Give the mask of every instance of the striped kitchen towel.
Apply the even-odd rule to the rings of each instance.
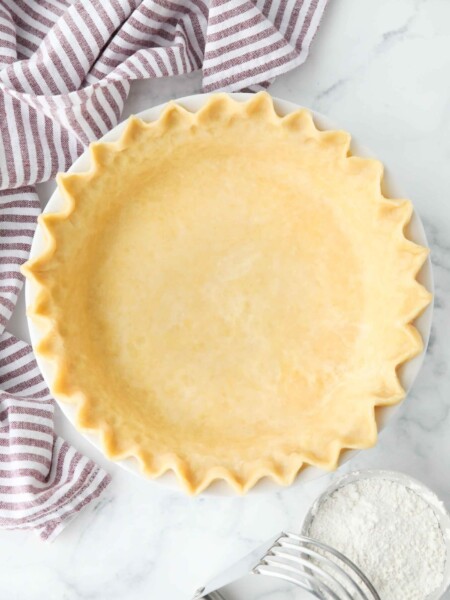
[[[35,529],[44,540],[54,537],[77,512],[100,494],[109,482],[109,476],[54,433],[53,426],[54,403],[47,389],[33,357],[31,347],[5,332],[0,342],[0,350],[2,357],[0,364],[0,379],[3,390],[0,403],[0,524],[5,528]]]
[[[109,481],[108,475],[55,435],[53,423],[54,405],[28,346],[4,331],[23,283],[19,268],[27,258],[40,208],[34,185],[52,178],[59,171],[65,171],[91,141],[99,138],[118,122],[133,80],[178,75],[202,69],[204,91],[225,90],[234,91],[267,87],[273,78],[303,63],[325,8],[326,0],[0,0],[0,527],[36,530],[44,540],[53,538],[78,511],[101,493]]]

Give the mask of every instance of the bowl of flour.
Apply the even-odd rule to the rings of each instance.
[[[335,548],[356,564],[372,583],[382,600],[437,600],[443,597],[450,583],[450,517],[445,507],[435,494],[421,483],[401,473],[381,470],[365,470],[352,472],[337,479],[315,502],[308,513],[303,524],[302,533]]]

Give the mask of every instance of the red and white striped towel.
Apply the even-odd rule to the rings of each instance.
[[[304,62],[328,0],[101,0],[0,0],[0,527],[36,529],[44,540],[54,537],[76,512],[100,494],[109,482],[108,475],[54,434],[53,403],[28,346],[4,331],[22,285],[19,267],[27,258],[40,208],[34,185],[52,178],[59,171],[65,171],[91,141],[100,137],[117,123],[130,89],[130,80],[171,76],[203,69],[204,91],[256,89],[267,86],[273,78]]]
[[[43,539],[53,538],[77,512],[100,494],[109,482],[109,476],[54,433],[53,424],[54,403],[41,376],[29,346],[5,332],[0,342],[1,361],[0,368],[0,381],[4,390],[1,394],[0,408],[0,522],[3,528],[35,529]]]

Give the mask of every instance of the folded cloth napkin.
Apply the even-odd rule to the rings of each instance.
[[[34,184],[50,179],[59,171],[65,171],[91,141],[99,138],[118,122],[133,80],[178,75],[202,69],[204,91],[223,90],[234,91],[267,87],[273,78],[304,62],[328,0],[101,0],[0,0],[0,528],[35,529],[43,539],[52,539],[79,510],[99,495],[109,482],[110,476],[55,435],[53,421],[54,405],[28,346],[4,331],[23,283],[19,270],[28,255],[40,207]]]

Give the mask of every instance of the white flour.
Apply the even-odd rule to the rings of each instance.
[[[375,587],[382,600],[423,600],[442,585],[446,559],[446,544],[434,510],[416,493],[402,484],[385,479],[364,479],[345,486],[337,490],[319,506],[309,531],[310,536],[335,548],[352,560],[365,574]]]

